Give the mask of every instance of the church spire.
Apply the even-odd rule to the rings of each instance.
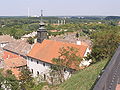
[[[40,26],[39,30],[45,29],[45,25],[43,21],[43,10],[41,10],[40,22]]]
[[[41,10],[41,14],[40,18],[41,16],[41,22],[40,20],[41,24],[43,22],[42,17],[43,19],[43,10]]]
[[[43,40],[46,39],[47,39],[47,30],[45,28],[45,24],[43,22],[43,10],[41,10],[41,15],[40,26],[38,30],[37,31],[37,42],[42,43]]]

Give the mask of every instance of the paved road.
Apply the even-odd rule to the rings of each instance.
[[[119,85],[120,83],[120,45],[117,50],[116,51],[116,52],[112,58],[109,63],[106,67],[103,73],[100,78],[97,82],[93,89],[94,90],[115,90],[118,83]]]
[[[120,61],[119,63],[114,73],[113,73],[111,81],[108,87],[108,90],[115,90],[116,87],[119,82],[120,76]]]

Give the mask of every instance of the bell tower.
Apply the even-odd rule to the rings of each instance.
[[[45,39],[47,39],[47,30],[45,28],[45,24],[44,24],[42,19],[43,15],[43,10],[41,10],[41,16],[40,25],[39,23],[40,27],[37,31],[37,42],[39,43],[43,43],[41,42]]]

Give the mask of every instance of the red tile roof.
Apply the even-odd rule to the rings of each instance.
[[[2,48],[0,46],[0,59],[4,59],[3,58],[4,53]]]
[[[4,47],[3,49],[11,51],[16,53],[20,55],[24,55],[25,56],[31,49],[31,44],[28,44],[26,41],[22,40],[16,40],[12,42],[11,42]]]
[[[0,35],[0,43],[5,43],[10,42],[15,40],[15,39],[8,35]]]
[[[4,71],[9,70],[11,70],[14,75],[15,75],[18,80],[19,78],[19,73],[20,75],[19,67],[23,66],[23,67],[27,65],[27,61],[21,57],[16,57],[18,58],[6,59],[4,61],[4,65],[5,63],[4,67]]]
[[[116,89],[116,90],[120,90],[120,84],[117,84]]]
[[[20,57],[20,56],[17,55],[13,53],[6,51],[4,51],[3,58],[4,59],[8,59]]]
[[[6,59],[4,60],[5,68],[14,68],[17,67],[15,68],[27,65],[27,61],[23,58],[21,57],[16,57],[18,58]]]
[[[19,79],[20,72],[18,68],[12,68],[11,70],[13,74],[14,74],[17,79]]]
[[[57,58],[59,55],[59,49],[63,47],[68,47],[66,46],[78,48],[80,56],[83,57],[84,57],[84,55],[86,51],[86,50],[88,47],[89,46],[79,45],[69,43],[61,42],[50,40],[45,40],[41,43],[37,43],[33,46],[32,50],[28,53],[28,56],[32,57],[39,60],[49,63],[52,63],[53,64],[51,60],[54,58]]]

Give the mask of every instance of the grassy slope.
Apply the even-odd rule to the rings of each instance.
[[[89,90],[94,83],[97,77],[100,72],[104,67],[106,64],[108,60],[104,60],[104,61],[99,62],[90,66],[91,67],[84,68],[86,69],[81,70],[75,74],[69,79],[65,82],[59,86],[58,90]]]

